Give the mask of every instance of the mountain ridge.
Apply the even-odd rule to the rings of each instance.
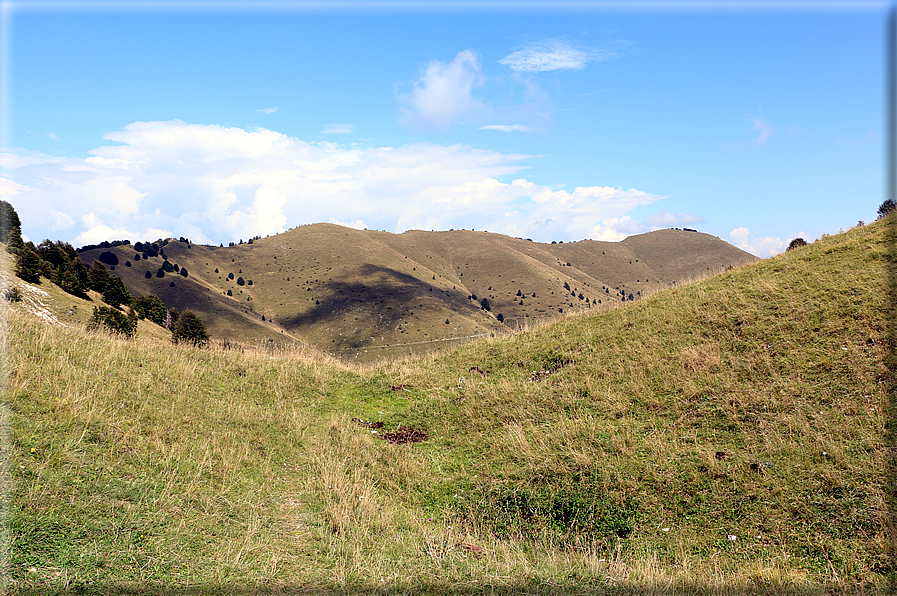
[[[365,360],[396,354],[395,345],[442,346],[450,338],[493,334],[566,313],[604,307],[610,303],[634,300],[682,281],[759,260],[707,233],[662,229],[615,242],[585,240],[571,243],[545,244],[489,232],[465,230],[433,231],[411,230],[400,234],[347,228],[333,224],[309,224],[279,234],[228,247],[216,247],[175,240],[165,241],[161,254],[136,259],[135,243],[80,252],[86,264],[111,251],[119,262],[114,271],[134,295],[156,294],[170,307],[193,310],[203,319],[213,337],[244,342],[301,340],[331,352]],[[190,273],[186,276],[162,271],[165,259]]]

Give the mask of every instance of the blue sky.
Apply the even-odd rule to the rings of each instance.
[[[0,195],[18,210],[27,239],[62,239],[77,246],[111,239],[150,240],[171,236],[215,244],[274,234],[304,223],[326,222],[385,230],[473,228],[544,241],[611,240],[664,227],[694,227],[764,257],[783,251],[792,237],[812,239],[873,219],[884,193],[884,33],[888,3],[786,5],[750,3],[664,4],[624,10],[617,4],[586,3],[566,11],[517,4],[495,5],[493,10],[435,9],[425,3],[390,5],[358,3],[324,11],[299,3],[269,3],[264,11],[238,4],[27,2],[4,2],[3,123],[0,156]]]

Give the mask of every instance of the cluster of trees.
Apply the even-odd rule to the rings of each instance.
[[[96,245],[92,244],[83,246],[77,249],[77,252],[87,252],[87,251],[99,248],[103,249],[116,247],[130,245],[130,240],[117,240],[113,241],[104,241]]]
[[[67,242],[44,240],[38,245],[22,241],[20,221],[12,205],[0,199],[0,242],[7,243],[7,250],[15,255],[15,275],[28,283],[39,284],[42,277],[48,279],[66,292],[88,300],[88,290],[98,292],[107,306],[95,306],[88,325],[91,329],[102,327],[132,338],[136,333],[138,319],[147,319],[171,331],[173,343],[186,342],[201,346],[207,342],[209,337],[201,320],[189,310],[179,314],[176,308],[168,309],[159,297],[151,295],[134,298],[121,278],[108,272],[104,262],[113,267],[120,261],[114,253],[106,251],[88,268],[82,261],[78,251]],[[187,270],[171,264],[166,260],[162,269],[178,272],[186,278]],[[90,248],[108,248],[130,244],[129,240],[90,246]],[[155,244],[138,244],[145,254],[162,250]],[[126,313],[122,306],[129,307]],[[82,247],[81,251],[90,249]]]

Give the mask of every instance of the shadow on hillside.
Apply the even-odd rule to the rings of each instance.
[[[80,585],[65,589],[17,589],[15,593],[24,595],[59,596],[74,594],[134,595],[183,596],[196,596],[214,594],[241,596],[259,595],[308,596],[331,596],[351,594],[375,595],[416,594],[426,594],[450,596],[472,596],[476,594],[489,594],[495,596],[558,596],[603,595],[624,596],[650,594],[673,596],[682,596],[698,594],[716,594],[722,596],[734,596],[790,594],[798,593],[804,596],[828,595],[832,591],[803,585],[779,586],[759,584],[750,587],[717,585],[711,586],[696,584],[688,586],[672,587],[665,583],[649,584],[628,587],[593,585],[579,585],[563,586],[540,584],[530,584],[457,586],[441,583],[393,586],[352,585],[336,588],[295,585],[272,585],[256,587],[243,587],[227,585],[207,585],[183,587],[155,587],[151,585],[125,588],[112,586]]]
[[[436,315],[433,311],[446,310],[459,313],[474,314],[478,309],[468,298],[466,291],[442,289],[421,279],[393,269],[366,263],[351,275],[325,283],[323,290],[324,294],[310,311],[275,321],[284,327],[290,329],[330,322],[349,316],[367,316],[366,324],[370,324],[370,318],[377,318],[375,325],[393,327],[404,317],[418,309],[423,313],[441,317],[444,313]],[[350,341],[347,346],[362,347],[362,341]],[[357,282],[358,278],[366,279],[368,283]]]

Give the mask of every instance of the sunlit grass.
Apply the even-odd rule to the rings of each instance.
[[[666,291],[606,312],[570,317],[520,333],[474,342],[447,353],[351,367],[308,350],[192,349],[143,333],[131,341],[70,327],[47,326],[5,303],[8,373],[6,401],[10,589],[24,593],[102,590],[276,590],[459,593],[490,589],[500,593],[569,593],[595,591],[720,594],[881,590],[894,570],[887,555],[884,442],[886,391],[885,222],[820,240],[789,254]],[[379,438],[402,425],[427,431],[428,441],[397,446]],[[384,422],[376,434],[352,418]]]

